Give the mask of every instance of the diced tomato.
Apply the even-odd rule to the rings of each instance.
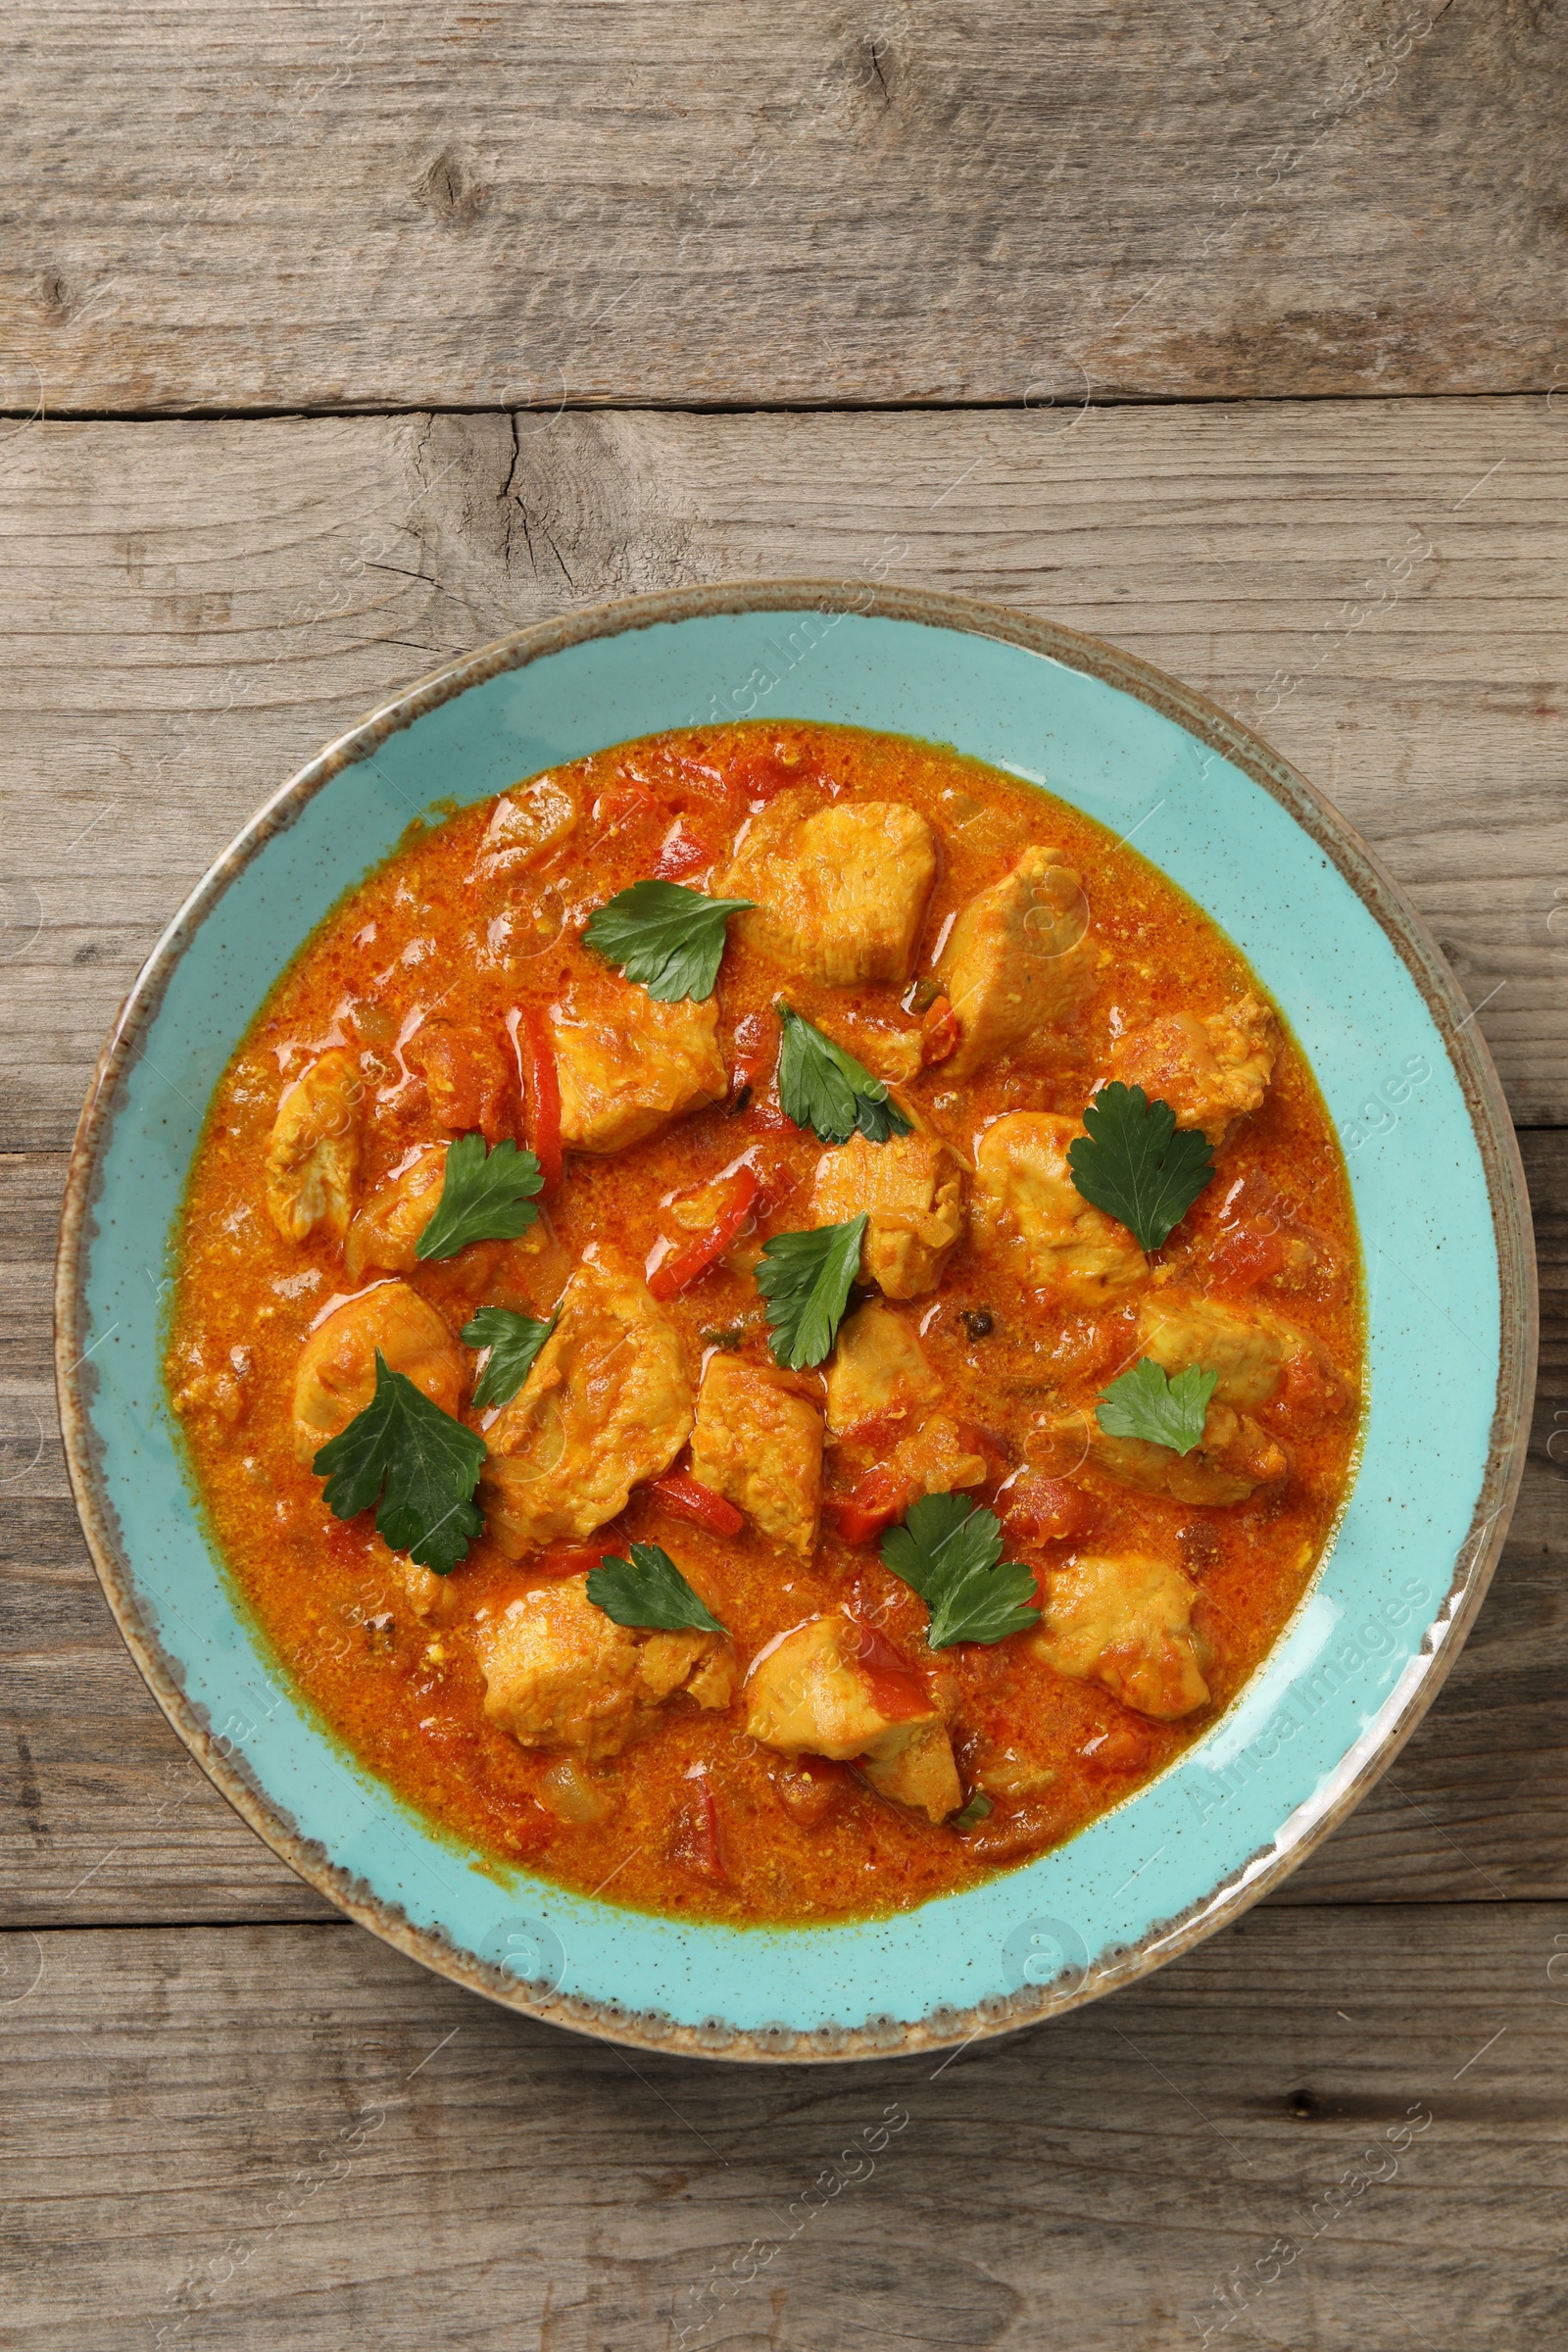
[[[739,1233],[755,1205],[760,1186],[756,1171],[748,1164],[735,1172],[728,1200],[709,1232],[664,1259],[649,1278],[649,1287],[655,1298],[667,1302],[691,1286],[715,1263]]]
[[[1261,1409],[1269,1422],[1298,1429],[1315,1427],[1341,1410],[1347,1398],[1347,1390],[1320,1354],[1306,1348],[1288,1357],[1279,1389]]]
[[[769,1099],[752,1102],[746,1115],[752,1123],[764,1131],[797,1138],[807,1132],[785,1114],[780,1104]]]
[[[666,804],[688,796],[716,806],[727,806],[733,794],[728,772],[692,752],[678,755],[666,752],[656,757],[644,757],[642,771],[629,761],[624,772],[637,781],[650,783],[661,790]]]
[[[603,843],[636,819],[657,811],[659,805],[654,793],[638,780],[623,782],[598,798],[593,805],[592,819],[598,828],[597,844]]]
[[[930,1066],[944,1061],[956,1051],[959,1041],[958,1023],[950,1001],[946,996],[939,996],[933,1003],[922,1019],[921,1055],[923,1064]]]
[[[647,1490],[649,1494],[666,1513],[681,1518],[722,1537],[731,1537],[740,1533],[745,1524],[743,1513],[715,1492],[687,1475],[670,1473],[652,1481]]]
[[[418,1030],[403,1052],[406,1066],[424,1079],[430,1109],[438,1124],[456,1135],[478,1130],[492,1146],[511,1130],[512,1091],[499,1040],[492,1034],[434,1021]]]
[[[1279,1274],[1289,1261],[1290,1246],[1286,1230],[1277,1226],[1272,1231],[1252,1222],[1232,1226],[1222,1236],[1208,1257],[1206,1272],[1211,1280],[1234,1290],[1247,1291]]]
[[[1082,1488],[1069,1481],[1026,1476],[1009,1489],[1005,1499],[1009,1506],[1004,1525],[1004,1540],[1010,1544],[1026,1544],[1043,1541],[1079,1542],[1091,1531],[1097,1515],[1094,1500]]]
[[[686,825],[681,817],[666,836],[652,869],[653,877],[659,879],[678,879],[711,863],[715,852]]]
[[[772,752],[760,752],[736,761],[732,769],[740,793],[746,800],[767,802],[786,790],[809,780],[802,766],[785,762]]]
[[[540,1163],[543,1197],[550,1197],[560,1186],[563,1170],[561,1099],[557,1058],[547,1017],[542,1007],[528,1006],[519,1011],[515,1033],[522,1066],[526,1105],[527,1142]]]
[[[872,1470],[849,1497],[825,1498],[822,1509],[844,1541],[854,1546],[873,1542],[906,1511],[916,1491],[908,1478],[885,1465]]]
[[[816,1828],[843,1800],[854,1786],[853,1776],[845,1763],[805,1754],[797,1759],[782,1759],[773,1767],[772,1780],[776,1796],[785,1813],[800,1826]]]
[[[800,1175],[785,1161],[762,1154],[758,1160],[759,1192],[754,1205],[756,1214],[760,1217],[771,1212],[800,1189]]]
[[[853,1425],[841,1433],[841,1443],[880,1453],[887,1453],[907,1431],[907,1413],[892,1411],[870,1416]]]
[[[931,1713],[932,1703],[929,1690],[912,1662],[876,1627],[855,1619],[856,1658],[877,1709],[891,1721],[906,1720]]]
[[[823,1514],[845,1543],[857,1547],[876,1541],[899,1515],[897,1508],[868,1509],[850,1498],[825,1498],[822,1506]]]
[[[1094,1770],[1108,1773],[1129,1773],[1143,1771],[1152,1754],[1152,1743],[1149,1736],[1137,1725],[1126,1721],[1112,1725],[1091,1736],[1080,1752],[1082,1760]]]
[[[707,1771],[699,1766],[690,1771],[687,1778],[693,1792],[691,1802],[678,1813],[668,1851],[672,1860],[683,1863],[713,1885],[728,1885],[730,1878],[717,1807]]]

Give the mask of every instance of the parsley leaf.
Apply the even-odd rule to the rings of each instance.
[[[830,1351],[857,1273],[868,1212],[863,1212],[845,1223],[780,1234],[767,1241],[754,1272],[757,1285],[767,1302],[771,1353],[779,1365],[796,1369],[820,1363]]]
[[[1161,1367],[1146,1358],[1109,1384],[1095,1411],[1100,1427],[1110,1437],[1137,1439],[1165,1446],[1182,1455],[1192,1451],[1202,1436],[1208,1406],[1219,1374],[1191,1365],[1168,1379]]]
[[[461,1332],[465,1346],[490,1349],[489,1359],[474,1390],[472,1402],[479,1407],[509,1404],[521,1388],[533,1362],[556,1326],[557,1315],[544,1322],[495,1305],[480,1308]]]
[[[777,1080],[784,1114],[800,1126],[812,1128],[823,1143],[843,1145],[858,1128],[870,1142],[885,1143],[891,1136],[912,1133],[911,1121],[890,1101],[886,1084],[876,1079],[859,1061],[781,1001],[778,1009],[783,1030]]]
[[[447,1150],[441,1197],[435,1212],[415,1246],[419,1261],[448,1258],[475,1241],[516,1239],[535,1221],[539,1212],[531,1198],[541,1190],[540,1164],[534,1153],[505,1140],[487,1152],[483,1135],[472,1133],[458,1138]]]
[[[676,883],[649,879],[623,890],[593,913],[582,935],[584,944],[660,1001],[705,1000],[712,994],[724,947],[727,917],[756,904],[744,899],[714,899]]]
[[[672,1631],[690,1628],[724,1635],[728,1630],[712,1615],[663,1548],[659,1544],[631,1544],[629,1560],[608,1555],[586,1576],[586,1597],[616,1623],[628,1627]]]
[[[925,1599],[931,1612],[927,1641],[934,1650],[961,1641],[991,1644],[1039,1624],[1041,1610],[1032,1604],[1037,1582],[1033,1571],[1020,1563],[1002,1560],[1003,1529],[995,1513],[958,1494],[929,1494],[911,1505],[903,1526],[889,1529],[881,1541],[881,1562]]]
[[[1150,1102],[1142,1088],[1111,1081],[1091,1101],[1084,1113],[1085,1136],[1072,1142],[1067,1153],[1073,1184],[1082,1197],[1128,1227],[1145,1250],[1157,1250],[1213,1176],[1211,1148],[1200,1131],[1176,1129],[1175,1112],[1164,1101]]]
[[[449,1574],[466,1554],[469,1542],[484,1532],[484,1518],[471,1500],[485,1456],[484,1440],[436,1405],[407,1376],[390,1370],[377,1348],[375,1393],[370,1403],[314,1455],[313,1471],[326,1481],[322,1498],[337,1517],[348,1520],[378,1502],[375,1527],[387,1545],[439,1574]]]

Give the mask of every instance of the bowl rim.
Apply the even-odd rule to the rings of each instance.
[[[172,1729],[215,1786],[270,1849],[348,1917],[419,1963],[503,2005],[614,2043],[658,2053],[782,2063],[869,2059],[959,2045],[1022,2029],[1128,1984],[1195,1946],[1273,1889],[1344,1820],[1394,1761],[1437,1695],[1477,1613],[1503,1546],[1528,1446],[1539,1327],[1533,1228],[1518,1141],[1491,1056],[1433,937],[1368,844],[1321,792],[1239,719],[1141,658],[1045,617],[950,592],[786,576],[621,598],[517,629],[425,674],[324,746],[265,803],[196,885],[160,936],[116,1016],[88,1088],[70,1155],[55,1274],[55,1372],[66,1462],[85,1539],[103,1591],[132,1658]],[[1184,1915],[1093,1964],[1071,1984],[1025,1987],[999,2016],[995,2002],[907,2022],[880,2019],[823,2035],[774,2036],[713,2023],[690,2028],[579,1995],[534,1990],[435,1929],[422,1928],[334,1862],[285,1815],[236,1749],[224,1755],[137,1602],[134,1571],[100,1482],[102,1445],[90,1419],[82,1370],[88,1248],[120,1087],[185,950],[240,872],[332,779],[418,718],[479,683],[592,640],[681,620],[785,611],[903,621],[998,640],[1049,658],[1131,695],[1217,752],[1281,804],[1337,868],[1395,948],[1435,1021],[1461,1091],[1485,1172],[1499,1269],[1499,1364],[1486,1470],[1469,1530],[1401,1704],[1377,1737],[1355,1741],[1313,1796],[1290,1816],[1291,1841],[1275,1838]]]

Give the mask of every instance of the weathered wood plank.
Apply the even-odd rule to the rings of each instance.
[[[0,1149],[65,1146],[103,1032],[159,928],[260,800],[339,727],[440,659],[535,617],[637,589],[781,572],[941,585],[1022,605],[1121,642],[1249,717],[1337,799],[1408,886],[1475,1002],[1520,1121],[1568,1120],[1568,692],[1563,654],[1568,608],[1568,432],[1544,401],[1091,411],[1075,420],[1047,416],[564,416],[548,427],[504,416],[50,425],[21,439],[0,470],[0,620],[9,656],[0,683],[6,1022],[0,1040]]]
[[[307,10],[62,0],[14,37],[3,166],[10,214],[25,223],[0,257],[12,407],[86,412],[613,403],[736,406],[1077,400],[1085,378],[1110,398],[1544,390],[1564,353],[1564,194],[1555,103],[1568,66],[1568,24],[1554,8],[1393,0],[1301,9],[1160,0],[1132,15],[1109,0],[1023,15],[1002,0],[943,12],[920,0],[856,10],[819,0],[759,26],[739,5],[560,6],[324,0]]]
[[[1142,1985],[1028,2034],[952,2058],[774,2071],[619,2053],[490,2008],[345,1927],[98,1932],[5,1937],[4,2027],[11,2221],[5,2340],[72,2352],[143,2341],[223,2352],[516,2347],[914,2345],[1118,2352],[1199,2346],[1245,2303],[1234,2340],[1363,2352],[1369,2347],[1556,2352],[1568,2324],[1560,2252],[1568,2124],[1562,2066],[1568,1906],[1512,1904],[1484,1910],[1263,1911]]]
[[[8,1658],[0,1740],[0,1924],[39,1927],[124,1922],[311,1919],[331,1916],[329,1907],[268,1851],[190,1762],[140,1681],[101,1597],[66,1488],[35,1311],[22,1314],[26,1371],[7,1383],[9,1498],[0,1535],[0,1650]],[[1440,1698],[1390,1776],[1282,1891],[1286,1904],[1568,1897],[1568,1742],[1560,1697],[1568,1673],[1568,1486],[1560,1431],[1568,1417],[1568,1131],[1531,1131],[1522,1139],[1534,1192],[1544,1301],[1542,1382],[1531,1460],[1507,1548],[1483,1614]],[[20,1247],[0,1285],[23,1298],[41,1291],[62,1161],[13,1160],[4,1172]],[[36,1468],[25,1471],[40,1425],[47,1439]]]

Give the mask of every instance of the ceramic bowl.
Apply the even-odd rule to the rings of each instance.
[[[788,582],[636,599],[521,631],[427,678],[324,750],[261,811],[197,889],[153,952],[105,1049],[74,1149],[58,1271],[58,1376],[71,1478],[104,1589],[141,1672],[192,1754],[271,1847],[355,1920],[432,1968],[515,2008],[628,2044],[745,2058],[837,2058],[954,2044],[1078,2005],[1188,1949],[1277,1884],[1354,1804],[1410,1734],[1449,1667],[1489,1582],[1520,1473],[1535,1356],[1533,1257],[1526,1197],[1510,1124],[1478,1031],[1423,926],[1343,818],[1255,737],[1194,694],[1114,649],[1025,615],[947,597]],[[334,902],[437,799],[478,800],[541,768],[657,730],[753,714],[845,722],[948,743],[1065,798],[1137,845],[1226,929],[1284,1009],[1311,1060],[1346,1148],[1368,1271],[1370,1397],[1358,1475],[1334,1547],[1273,1652],[1228,1712],[1170,1769],[1058,1849],[978,1886],[889,1919],[780,1930],[679,1921],[577,1896],[524,1872],[494,1876],[359,1767],[287,1681],[204,1537],[161,1379],[160,1287],[204,1109],[224,1063],[282,966]]]

